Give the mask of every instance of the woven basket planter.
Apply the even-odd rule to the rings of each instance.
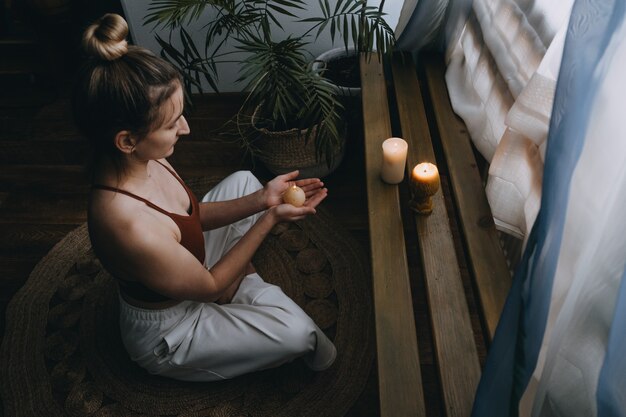
[[[321,178],[329,175],[337,168],[343,159],[345,152],[345,132],[341,137],[341,146],[335,149],[332,155],[332,164],[328,166],[325,153],[319,160],[316,158],[315,137],[317,126],[313,126],[307,130],[300,131],[296,128],[284,131],[274,132],[264,128],[255,128],[261,137],[257,140],[258,150],[256,156],[273,174],[280,175],[298,169],[300,178]],[[306,139],[308,130],[311,130],[308,141]],[[255,118],[253,114],[253,123]]]

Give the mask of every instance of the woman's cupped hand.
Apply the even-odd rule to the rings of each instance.
[[[278,221],[292,221],[299,220],[307,216],[316,212],[315,208],[326,198],[328,191],[324,186],[324,183],[318,178],[296,179],[300,172],[296,170],[276,177],[267,183],[264,188],[264,196],[268,207],[272,213],[276,216]],[[286,190],[293,185],[300,187],[305,192],[305,202],[300,208],[283,202],[283,195]]]

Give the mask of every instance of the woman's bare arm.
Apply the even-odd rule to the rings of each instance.
[[[208,202],[200,204],[200,219],[204,230],[212,230],[230,224],[271,207],[282,203],[282,195],[287,188],[292,184],[296,184],[304,190],[307,199],[313,198],[315,194],[323,190],[324,183],[316,178],[297,180],[298,170],[290,173],[278,176],[268,183],[261,189],[255,192],[237,199],[217,202]]]
[[[287,204],[283,204],[271,207],[249,230],[232,249],[221,258],[210,270],[206,269],[189,251],[179,244],[174,235],[167,230],[142,221],[136,217],[132,224],[118,230],[124,230],[123,234],[114,239],[119,247],[116,251],[119,255],[119,262],[123,263],[124,275],[134,277],[150,288],[173,299],[209,302],[218,300],[244,272],[256,251],[267,235],[277,222],[298,220],[315,213],[315,208],[326,196],[326,190],[317,193],[301,207],[297,208]]]

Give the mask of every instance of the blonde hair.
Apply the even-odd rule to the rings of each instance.
[[[85,30],[83,38],[83,46],[87,56],[75,79],[74,91],[72,101],[75,122],[83,134],[91,141],[95,165],[103,157],[108,157],[119,167],[121,154],[114,144],[114,137],[118,132],[127,130],[141,139],[161,122],[162,115],[160,111],[161,106],[179,88],[183,85],[181,75],[175,67],[147,49],[127,43],[128,25],[122,17],[116,14],[105,14]]]
[[[118,14],[109,13],[103,16],[87,28],[83,35],[82,42],[83,49],[89,54],[98,57],[103,60],[110,61],[120,58],[128,52],[128,44],[126,40],[129,31],[127,22]]]

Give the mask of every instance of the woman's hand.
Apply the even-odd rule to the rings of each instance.
[[[307,200],[303,206],[297,207],[286,203],[270,207],[267,211],[268,215],[272,216],[274,220],[274,223],[289,222],[300,220],[305,218],[305,217],[316,213],[315,207]],[[320,202],[326,196],[325,193],[322,197],[322,193],[318,193],[319,197],[318,198]]]
[[[277,206],[283,204],[283,200],[282,195],[290,186],[295,185],[299,187],[304,191],[306,200],[303,207],[309,207],[314,208],[326,197],[327,192],[322,181],[317,178],[295,180],[300,172],[296,170],[287,174],[279,175],[265,185],[264,190],[264,197],[267,207]]]

